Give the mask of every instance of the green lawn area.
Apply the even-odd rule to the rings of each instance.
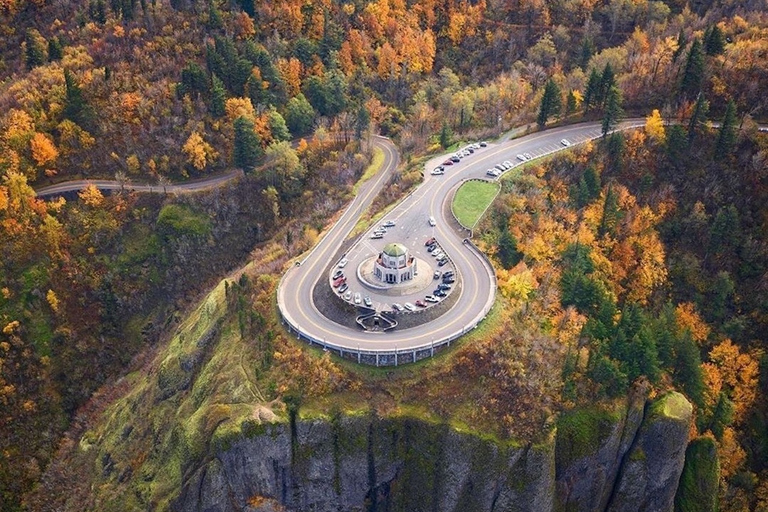
[[[453,210],[460,223],[464,226],[471,229],[477,222],[495,197],[499,188],[498,184],[481,181],[468,181],[461,186],[454,197],[453,204]]]

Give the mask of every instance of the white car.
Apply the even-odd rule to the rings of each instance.
[[[348,289],[344,295],[343,294],[343,298],[345,301],[349,301],[350,300],[352,296],[352,292],[349,290]]]
[[[486,172],[486,174],[493,177],[497,177],[500,175],[500,171],[499,171],[496,169],[488,169]]]
[[[439,167],[434,169],[429,173],[432,175],[444,175],[445,173],[445,171],[441,168]]]
[[[398,303],[394,303],[393,302],[392,307],[395,311],[401,311],[404,309],[403,306]]]
[[[370,297],[369,296],[365,296],[363,300],[364,303],[366,307],[372,307],[372,301]]]
[[[562,139],[560,142],[564,147],[568,147],[571,146],[572,143],[570,141],[566,139]]]
[[[439,302],[439,298],[438,298],[433,295],[427,295],[425,298],[426,301],[431,303],[435,303]]]
[[[415,306],[411,303],[409,302],[405,302],[404,304],[404,308],[409,311],[413,311],[415,310]]]
[[[527,161],[528,160],[532,160],[533,158],[531,154],[526,152],[526,153],[523,154]]]
[[[517,159],[523,162],[524,162],[528,159],[522,154],[515,155]]]
[[[344,268],[348,263],[348,259],[345,257],[339,261],[338,266],[340,268]]]
[[[436,250],[432,252],[432,256],[436,258],[438,258],[444,254],[442,250],[440,249],[436,249]]]
[[[505,169],[509,169],[513,167],[513,163],[511,161],[507,160],[505,160],[502,164],[507,168]]]
[[[387,220],[381,225],[385,228],[393,227],[397,224],[395,222],[391,220]]]
[[[354,303],[359,305],[360,303],[361,305],[362,299],[361,294],[358,292],[357,291],[354,295]]]
[[[435,217],[430,216],[428,220],[429,225],[433,227],[436,226],[436,222],[434,218]]]

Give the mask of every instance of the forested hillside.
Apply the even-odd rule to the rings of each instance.
[[[324,1],[0,0],[0,493],[3,510],[15,510],[44,471],[62,436],[96,389],[119,378],[168,333],[195,295],[244,262],[256,245],[271,240],[279,246],[261,271],[276,275],[283,260],[311,246],[329,218],[343,205],[370,158],[369,133],[392,136],[408,159],[470,138],[489,138],[520,126],[603,118],[606,131],[623,115],[650,115],[645,131],[617,136],[536,169],[506,186],[483,240],[498,262],[504,314],[497,320],[519,334],[513,341],[498,326],[461,361],[417,383],[403,400],[418,405],[419,396],[452,396],[436,414],[467,413],[461,383],[494,377],[494,385],[478,391],[469,420],[500,435],[528,437],[554,413],[601,395],[606,401],[623,394],[634,379],[643,375],[659,390],[677,387],[696,405],[697,433],[715,437],[721,453],[722,510],[753,510],[766,500],[766,308],[766,140],[755,128],[768,114],[768,12],[763,1],[547,0],[485,1]],[[35,199],[33,187],[80,177],[161,184],[206,176],[233,167],[245,169],[247,177],[222,189],[194,197],[143,197],[125,193],[105,196],[92,187],[64,199]],[[281,399],[293,388],[285,382],[270,398]],[[298,346],[289,345],[292,361],[303,360]],[[723,123],[723,130],[711,130],[709,121]],[[413,173],[399,183],[411,185]]]

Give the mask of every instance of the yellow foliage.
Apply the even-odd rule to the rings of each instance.
[[[714,407],[719,399],[719,396],[722,389],[722,377],[717,366],[711,363],[704,363],[701,365],[705,387],[704,392],[704,397],[706,405],[710,408]]]
[[[279,58],[276,62],[276,66],[286,85],[288,96],[291,97],[298,95],[300,91],[302,74],[302,65],[300,61],[294,57],[290,58],[291,59]]]
[[[735,346],[730,339],[726,339],[709,352],[709,359],[718,367],[723,381],[730,390],[730,397],[734,405],[734,422],[739,423],[745,419],[749,410],[756,400],[759,372],[759,366],[756,358],[747,353],[742,353],[736,345]]]
[[[746,459],[746,454],[736,439],[736,434],[733,428],[727,426],[724,430],[722,438],[718,444],[718,453],[720,465],[720,477],[726,479],[734,475],[742,465]]]
[[[20,325],[19,321],[14,320],[14,321],[9,322],[3,329],[3,333],[7,335],[9,335],[16,331],[19,327]]]
[[[46,299],[49,305],[54,312],[58,314],[60,304],[59,300],[56,294],[53,290],[49,289],[46,294]]]
[[[255,110],[250,99],[251,98],[244,98],[234,97],[226,99],[225,108],[226,114],[229,121],[232,122],[238,118],[243,116],[250,120],[255,119]]]
[[[129,173],[133,174],[137,174],[140,170],[140,162],[136,154],[132,154],[126,158],[126,164],[128,168]]]
[[[205,142],[201,135],[197,132],[193,132],[187,140],[182,149],[187,156],[187,161],[198,170],[203,170],[206,166],[209,159],[215,158],[216,154],[211,145]]]
[[[31,153],[34,160],[38,166],[42,167],[48,164],[54,163],[59,154],[58,150],[54,144],[47,135],[40,133],[35,133],[30,142]]]
[[[78,194],[81,201],[88,206],[93,207],[100,207],[103,203],[104,197],[100,190],[93,184],[89,184]]]
[[[687,330],[690,332],[693,339],[700,344],[703,344],[707,339],[710,333],[710,328],[697,312],[694,304],[689,302],[678,304],[675,310],[675,317],[678,328],[682,331]]]
[[[653,140],[658,143],[665,141],[665,129],[663,120],[658,109],[654,109],[651,114],[646,119],[645,128],[645,133]]]
[[[511,299],[522,300],[527,300],[531,292],[537,287],[537,283],[530,269],[526,268],[520,272],[514,273],[501,268],[496,271],[499,289],[503,296]]]

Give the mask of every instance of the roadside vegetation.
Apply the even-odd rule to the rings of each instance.
[[[466,182],[460,186],[454,197],[452,207],[453,213],[461,224],[468,229],[473,229],[480,218],[490,205],[497,194],[499,190],[499,185],[485,181],[475,180],[471,180]]]

